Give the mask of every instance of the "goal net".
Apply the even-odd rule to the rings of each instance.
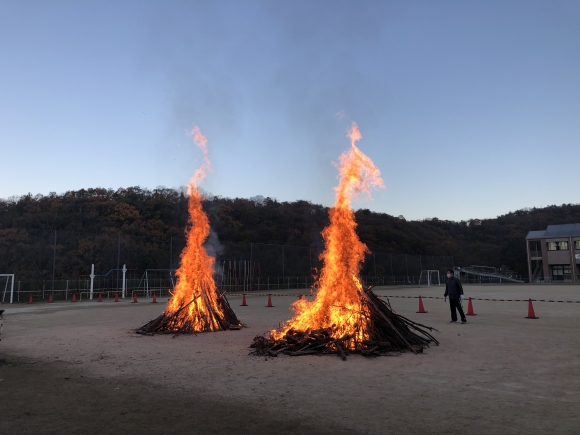
[[[440,279],[440,275],[439,270],[422,270],[420,274],[419,281],[419,287],[430,287],[435,285],[440,286],[441,284]]]
[[[14,274],[0,274],[0,303],[13,303],[14,279]]]

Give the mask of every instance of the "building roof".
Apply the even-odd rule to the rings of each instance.
[[[580,223],[574,223],[576,224],[549,225],[546,230],[542,231],[530,231],[525,239],[557,238],[566,237],[576,237],[580,236]]]

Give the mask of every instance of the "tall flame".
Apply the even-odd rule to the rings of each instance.
[[[341,154],[338,167],[340,180],[336,189],[336,198],[334,206],[330,210],[330,224],[321,232],[325,242],[325,251],[320,255],[323,265],[316,285],[318,289],[315,298],[312,302],[301,299],[293,303],[294,317],[284,325],[281,331],[272,331],[273,338],[281,338],[291,329],[306,331],[310,329],[331,328],[333,338],[339,338],[347,334],[360,341],[368,338],[367,324],[359,324],[361,318],[369,318],[361,301],[362,284],[359,279],[361,264],[368,249],[366,245],[360,241],[355,231],[357,226],[350,202],[364,193],[370,196],[371,188],[384,187],[379,171],[370,158],[360,151],[356,144],[362,137],[357,125],[353,122],[347,136],[351,143],[351,149],[346,153]]]
[[[177,280],[173,295],[166,308],[164,314],[169,316],[181,309],[178,317],[179,322],[176,327],[189,323],[193,331],[214,331],[220,329],[218,318],[223,318],[223,310],[218,302],[217,288],[213,276],[213,270],[214,258],[208,255],[203,245],[210,232],[209,220],[202,208],[203,197],[198,188],[198,184],[205,176],[210,167],[207,149],[207,139],[201,133],[199,127],[195,126],[191,132],[194,142],[201,150],[203,154],[203,163],[195,172],[188,185],[188,195],[189,227],[186,231],[186,245],[181,254],[181,265],[176,272]]]

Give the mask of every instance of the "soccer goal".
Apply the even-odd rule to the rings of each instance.
[[[436,284],[439,286],[441,285],[440,278],[439,270],[422,270],[420,274],[419,283],[419,287],[429,287]]]
[[[0,287],[0,291],[3,291],[0,299],[0,303],[6,303],[6,297],[9,290],[9,303],[13,303],[14,278],[14,274],[0,274],[0,286],[3,282],[2,277],[6,279],[5,283],[4,288]],[[8,286],[10,282],[10,287]]]

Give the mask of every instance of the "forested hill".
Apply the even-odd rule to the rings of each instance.
[[[187,199],[181,191],[163,188],[148,190],[136,186],[127,189],[110,190],[100,188],[66,192],[65,194],[29,195],[0,201],[0,261],[21,264],[31,259],[23,258],[31,253],[24,247],[34,242],[35,234],[50,234],[54,230],[83,237],[87,235],[132,236],[143,244],[134,248],[143,252],[154,251],[156,243],[165,243],[171,237],[182,237],[187,221]],[[565,205],[521,210],[491,219],[452,222],[434,218],[420,221],[407,221],[402,217],[362,210],[356,212],[359,236],[373,251],[411,254],[452,255],[457,266],[474,264],[494,266],[506,265],[527,274],[525,244],[527,231],[544,229],[548,225],[580,222],[580,205]],[[258,196],[249,199],[214,197],[209,196],[205,204],[212,226],[225,248],[242,243],[268,243],[315,247],[319,252],[323,244],[319,233],[328,221],[328,208],[305,201],[283,202]],[[95,248],[95,244],[79,244],[76,256]]]

